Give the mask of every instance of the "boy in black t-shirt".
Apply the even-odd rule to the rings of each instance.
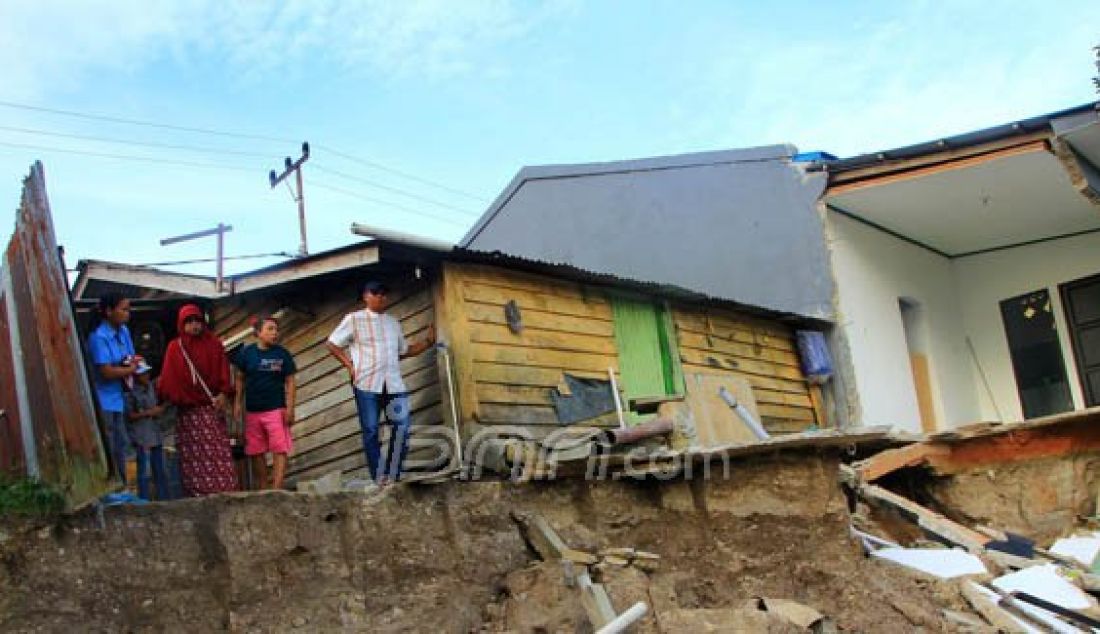
[[[292,448],[290,425],[294,422],[295,386],[293,374],[297,371],[294,360],[288,351],[277,343],[279,337],[278,324],[274,317],[262,316],[253,320],[253,329],[257,337],[257,343],[248,345],[241,349],[234,361],[238,386],[233,414],[240,420],[243,414],[246,455],[252,456],[259,488],[268,488],[266,453],[273,453],[270,488],[281,489],[287,468],[287,458]]]

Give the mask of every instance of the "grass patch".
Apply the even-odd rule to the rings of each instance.
[[[14,479],[0,476],[0,517],[44,517],[58,514],[64,509],[64,499],[60,492],[49,485],[36,480],[24,478]]]

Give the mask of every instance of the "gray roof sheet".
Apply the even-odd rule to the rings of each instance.
[[[833,286],[821,221],[815,205],[826,183],[823,174],[810,174],[791,160],[796,150],[789,144],[594,164],[524,167],[459,244],[463,248],[580,269],[623,279],[681,288],[712,298],[817,319],[831,319]]]

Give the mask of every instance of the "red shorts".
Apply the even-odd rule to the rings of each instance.
[[[289,454],[292,449],[292,441],[290,429],[286,422],[286,409],[277,409],[263,412],[246,412],[244,429],[245,441],[245,453],[250,456],[263,454],[267,452]]]

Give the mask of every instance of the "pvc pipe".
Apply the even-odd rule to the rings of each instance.
[[[442,353],[444,357],[450,400],[453,427],[458,464],[461,469],[464,464],[463,452],[458,420],[459,418],[456,402],[456,396],[450,357],[449,350],[445,343],[441,342],[436,345]]]
[[[620,427],[621,428],[625,429],[626,425],[623,412],[623,408],[619,393],[615,376],[615,372],[614,368],[610,367],[608,369],[613,396]]]
[[[770,436],[760,423],[756,420],[746,407],[742,404],[723,386],[719,388],[719,395],[726,404],[732,408],[758,440],[768,440]]]
[[[597,631],[596,634],[618,634],[625,631],[628,627],[643,617],[648,611],[647,603],[639,601],[630,608],[619,615],[602,628]]]
[[[456,248],[454,244],[426,237],[384,228],[357,223],[352,223],[351,232],[357,235],[426,249],[439,252],[450,252]]]

